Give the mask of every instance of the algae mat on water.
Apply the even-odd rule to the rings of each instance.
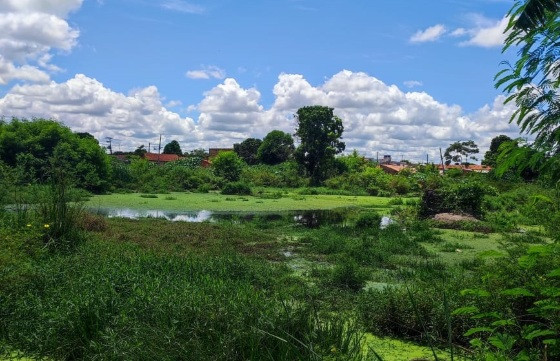
[[[215,193],[176,193],[152,195],[144,195],[138,193],[99,195],[93,197],[84,204],[89,208],[107,207],[114,208],[126,207],[136,209],[151,209],[181,211],[207,210],[212,211],[235,211],[258,212],[329,209],[345,207],[361,207],[387,209],[392,207],[387,204],[391,198],[364,196],[320,195],[286,195],[277,199],[269,199],[252,196],[228,196]]]

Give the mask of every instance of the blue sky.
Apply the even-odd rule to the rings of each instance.
[[[156,140],[161,132],[165,140],[178,139],[184,149],[230,145],[251,136],[261,137],[274,128],[293,133],[295,123],[292,115],[300,105],[330,105],[344,121],[346,146],[369,156],[377,152],[405,154],[410,159],[421,159],[456,140],[474,139],[484,149],[497,134],[519,135],[516,126],[507,123],[513,107],[503,105],[503,98],[493,86],[493,78],[502,60],[512,60],[515,54],[502,54],[504,16],[514,1],[506,0],[405,0],[366,1],[270,0],[266,1],[200,0],[5,0],[0,3],[0,116],[43,117],[58,119],[77,131],[89,131],[100,139],[111,135],[123,151]]]

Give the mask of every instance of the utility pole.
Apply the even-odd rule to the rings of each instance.
[[[427,153],[426,155],[426,165],[430,164],[429,163],[429,158],[427,157],[429,157]]]
[[[160,162],[161,146],[161,133],[159,139],[158,154],[158,165]]]
[[[148,153],[150,153],[151,149],[151,144],[149,141],[148,149]]]

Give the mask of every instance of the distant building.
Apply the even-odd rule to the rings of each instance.
[[[209,148],[209,156],[207,157],[211,158],[217,155],[221,152],[225,152],[234,151],[234,149],[232,148]]]
[[[166,163],[178,160],[182,158],[175,154],[165,154],[149,153],[145,153],[143,157],[147,160],[151,162],[160,163]]]
[[[384,155],[382,159],[381,161],[380,159],[380,164],[390,164],[392,162],[391,155]]]
[[[397,174],[401,171],[406,168],[408,168],[409,167],[405,165],[389,164],[383,164],[383,163],[379,165],[381,169],[385,172],[389,174]]]

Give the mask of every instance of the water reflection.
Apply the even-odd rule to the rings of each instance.
[[[325,225],[332,225],[346,227],[360,210],[350,209],[318,210],[298,211],[292,211],[272,213],[215,212],[207,210],[195,211],[177,212],[158,210],[144,210],[125,208],[98,208],[93,211],[111,218],[115,217],[132,219],[147,218],[160,218],[172,221],[195,222],[213,222],[224,221],[236,223],[255,222],[264,225],[271,225],[278,221],[290,221],[308,228],[316,228]],[[381,221],[380,228],[385,228],[395,221],[384,215]]]

